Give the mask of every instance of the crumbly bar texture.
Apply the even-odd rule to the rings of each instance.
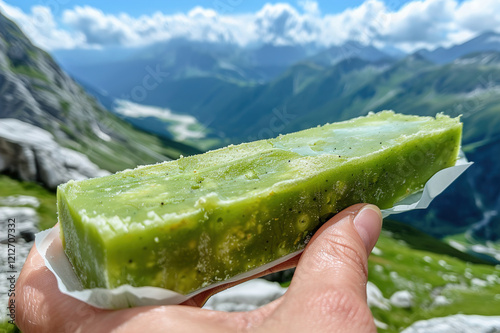
[[[458,119],[442,115],[434,117],[409,116],[385,111],[347,121],[330,124],[270,139],[230,146],[202,154],[154,165],[143,166],[104,177],[80,181],[71,181],[58,187],[58,212],[64,249],[84,288],[114,288],[124,284],[135,286],[156,286],[187,294],[215,283],[221,282],[304,248],[315,231],[334,214],[355,203],[366,202],[387,208],[408,195],[422,189],[427,180],[439,170],[455,165],[460,145],[462,125]]]

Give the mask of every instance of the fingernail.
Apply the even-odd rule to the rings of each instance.
[[[382,216],[380,210],[375,205],[368,204],[361,209],[357,214],[354,219],[354,224],[357,231],[364,243],[367,253],[371,252],[377,241],[380,233],[382,222]]]

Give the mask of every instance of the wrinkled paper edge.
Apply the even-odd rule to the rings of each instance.
[[[126,284],[114,289],[97,288],[93,289],[83,289],[73,268],[63,250],[61,242],[54,242],[59,236],[60,230],[58,225],[52,228],[38,233],[35,239],[36,248],[44,260],[47,267],[56,277],[59,290],[63,293],[93,306],[106,309],[115,309],[151,305],[168,305],[179,304],[198,294],[215,287],[225,284],[243,280],[280,264],[292,258],[302,252],[302,250],[289,254],[272,262],[224,281],[207,286],[187,295],[183,295],[173,291],[156,287],[134,287]],[[473,163],[468,161],[461,151],[455,166],[444,169],[433,175],[425,185],[423,190],[412,195],[397,203],[392,208],[381,210],[384,218],[392,214],[396,214],[416,209],[426,209],[433,199],[441,193]]]

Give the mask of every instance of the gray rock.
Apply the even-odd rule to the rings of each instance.
[[[447,333],[451,332],[456,333],[500,333],[500,316],[490,316],[468,315],[454,315],[452,316],[436,318],[427,320],[417,321],[409,327],[405,329],[402,333]]]
[[[11,287],[8,279],[12,274],[17,279],[25,261],[33,244],[33,237],[27,237],[27,235],[33,236],[37,231],[38,216],[34,208],[28,207],[0,207],[0,227],[3,232],[0,238],[0,250],[2,254],[0,257],[0,266],[2,269],[0,272],[0,290],[3,290],[0,294],[0,304],[7,304],[8,300],[8,293]],[[7,319],[7,306],[0,306],[0,316]],[[9,223],[15,224],[15,232],[8,231]]]
[[[433,306],[442,306],[450,304],[452,302],[449,299],[442,295],[439,295],[435,297],[433,302]]]
[[[411,308],[413,304],[413,296],[409,291],[405,290],[401,290],[394,293],[390,298],[390,302],[393,306],[401,308]]]
[[[281,287],[278,283],[269,281],[262,279],[254,279],[223,291],[211,297],[203,307],[208,309],[231,312],[238,311],[251,311],[272,301],[280,297],[285,293],[287,289]],[[372,283],[368,281],[367,290],[368,303],[370,307],[377,307],[386,310],[390,309],[389,300],[385,299],[381,291]],[[385,323],[379,323],[383,326]]]
[[[376,319],[374,319],[374,322],[377,328],[384,329],[384,330],[388,329],[389,325]]]
[[[16,229],[15,227],[17,233],[23,230],[37,230],[38,217],[37,213],[35,209],[30,207],[0,207],[0,225],[2,226],[3,230],[7,230],[7,221],[10,219],[15,219]],[[8,235],[4,234],[6,235],[2,235],[2,238]]]
[[[484,287],[488,285],[487,281],[478,278],[475,278],[471,279],[471,286],[476,287]]]
[[[370,308],[375,307],[379,308],[383,310],[390,310],[391,306],[390,305],[390,301],[385,298],[380,290],[376,285],[371,282],[367,282],[367,301]]]
[[[106,175],[110,173],[100,169],[84,155],[80,153],[58,145],[50,133],[40,128],[16,119],[0,119],[0,172],[6,172],[26,181],[37,181],[42,183],[49,188],[54,189],[60,184],[72,179],[78,180]]]
[[[285,293],[286,289],[281,287],[278,283],[269,281],[262,279],[254,279],[223,291],[211,297],[204,306],[204,308],[208,309],[231,312],[238,311],[251,311],[272,301],[280,297]]]
[[[40,205],[40,201],[35,197],[23,195],[11,195],[13,196],[1,197],[0,198],[0,206],[30,206],[34,208],[38,208]]]
[[[0,271],[0,290],[2,291],[0,294],[0,304],[8,304],[8,294],[10,287],[10,282],[6,279],[11,275],[15,275],[16,281],[19,277],[19,274],[33,245],[33,242],[27,242],[22,238],[18,238],[13,244],[15,247],[15,262],[9,261],[7,256],[8,252],[8,245],[0,242],[0,250],[4,255],[0,256],[0,266],[2,267],[2,271]],[[0,315],[3,322],[7,315],[8,310],[6,306],[0,306]],[[13,266],[12,270],[8,265],[12,262]]]

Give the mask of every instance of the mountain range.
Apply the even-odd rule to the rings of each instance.
[[[485,32],[478,36],[462,44],[456,45],[446,48],[440,47],[432,51],[426,50],[421,50],[416,53],[418,53],[427,59],[435,63],[442,64],[448,63],[472,53],[477,53],[494,51],[495,52],[500,52],[500,35],[490,30],[489,32]]]
[[[70,73],[90,86],[96,85],[95,96],[106,103],[109,108],[115,109],[115,99],[123,99],[152,106],[165,111],[192,116],[199,122],[198,126],[204,134],[199,140],[186,140],[196,146],[211,140],[204,148],[265,138],[322,124],[364,115],[368,112],[389,109],[408,114],[431,115],[441,112],[454,116],[461,116],[464,123],[463,149],[475,163],[474,167],[428,210],[405,215],[401,219],[437,237],[443,237],[456,233],[466,232],[481,239],[500,239],[496,213],[500,207],[500,195],[498,187],[489,186],[486,192],[482,182],[499,183],[498,154],[500,131],[500,33],[486,32],[462,44],[430,51],[422,50],[406,55],[392,56],[373,46],[352,42],[312,52],[300,49],[285,49],[268,45],[257,50],[240,48],[234,45],[210,44],[177,40],[153,46],[122,57],[118,61],[77,67],[67,59],[62,64]],[[168,138],[173,138],[167,120],[122,111],[121,117],[138,127]],[[150,80],[154,73],[161,74],[161,82],[138,99],[131,93],[140,91],[146,77]],[[258,57],[259,52],[267,57]]]
[[[310,62],[323,66],[331,66],[345,59],[358,58],[371,62],[383,60],[398,60],[408,55],[401,51],[395,51],[389,47],[380,49],[372,45],[352,41],[348,41],[340,45],[334,45],[327,48],[311,44],[286,46],[269,44],[242,47],[235,44],[216,42],[201,42],[177,38],[145,47],[135,49],[115,47],[103,50],[55,50],[53,55],[65,70],[79,80],[90,83],[96,88],[107,91],[111,96],[118,97],[124,92],[113,78],[119,73],[124,85],[132,83],[132,88],[144,75],[144,69],[148,66],[155,68],[157,64],[161,70],[170,74],[170,79],[205,76],[216,76],[227,79],[240,80],[244,83],[255,82],[267,82],[285,71],[289,66],[298,62]],[[474,52],[500,51],[500,34],[493,32],[486,32],[464,43],[446,48],[440,47],[434,50],[421,49],[415,53],[436,64],[450,63],[459,58]],[[137,72],[143,76],[137,77]]]
[[[323,122],[340,120],[373,110],[392,108],[408,113],[434,114],[438,111],[464,113],[460,108],[473,108],[469,100],[484,99],[484,93],[491,92],[486,87],[496,84],[496,70],[490,74],[484,66],[495,67],[495,56],[500,49],[500,34],[487,32],[463,44],[431,51],[421,50],[401,58],[396,58],[370,45],[351,42],[321,50],[309,49],[305,46],[285,47],[266,45],[256,49],[239,47],[231,44],[203,43],[177,39],[138,50],[135,54],[119,55],[117,60],[108,59],[100,62],[80,65],[71,59],[69,50],[63,58],[59,53],[62,66],[86,87],[94,87],[92,93],[111,110],[116,99],[123,99],[142,104],[165,108],[175,113],[193,115],[212,136],[225,138],[224,143],[246,140],[251,136],[270,134],[269,123],[278,109],[287,109],[288,117],[281,131],[296,130]],[[448,98],[434,98],[429,108],[422,96],[430,97],[429,93],[441,95]],[[128,115],[128,119],[141,128],[141,120]],[[169,131],[165,130],[163,134],[169,138]],[[150,120],[143,128],[151,126]],[[77,55],[82,51],[72,51]]]

